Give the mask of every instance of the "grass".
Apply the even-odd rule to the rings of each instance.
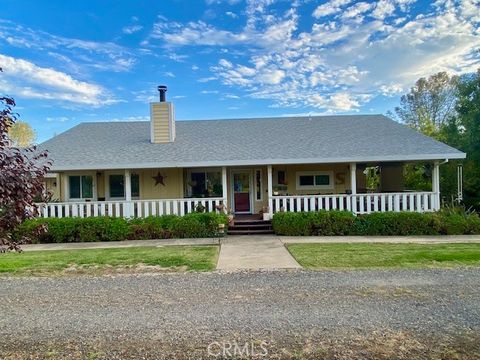
[[[142,267],[144,269],[169,269],[175,271],[181,270],[190,271],[209,271],[215,269],[218,252],[218,246],[168,246],[164,247],[140,247],[105,249],[66,250],[34,251],[19,253],[12,253],[0,254],[0,274],[11,275],[38,275],[65,272],[66,270],[79,272],[92,271],[101,272]]]
[[[302,266],[309,269],[342,268],[410,268],[467,266],[480,266],[480,244],[388,244],[384,243],[362,244],[337,244],[290,244],[286,246],[290,252]]]

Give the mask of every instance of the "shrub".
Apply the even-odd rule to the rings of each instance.
[[[44,218],[28,220],[17,227],[13,235],[17,239],[30,238],[32,243],[50,243],[113,241],[143,239],[184,238],[211,237],[218,236],[218,225],[222,223],[227,225],[227,216],[214,213],[194,213],[183,216],[169,215],[157,217],[152,216],[142,219],[129,219],[105,217],[77,218]],[[38,233],[38,229],[45,227],[47,231]]]
[[[355,233],[356,225],[356,217],[352,213],[344,211],[329,211],[321,210],[323,211],[308,213],[313,220],[312,235],[323,236],[348,235]]]
[[[279,212],[274,215],[272,221],[272,225],[275,233],[279,235],[296,236],[305,236],[312,235],[312,217],[307,213],[303,212],[299,213],[287,212]]]
[[[470,213],[460,209],[441,210],[437,213],[391,212],[366,214],[356,216],[349,212],[343,211],[324,211],[305,213],[284,212],[275,214],[272,221],[273,228],[276,234],[294,236],[317,235],[321,236],[346,235],[391,236],[416,236],[445,234],[447,235],[480,234],[480,217],[475,213]]]
[[[357,229],[356,233],[359,235],[369,235],[373,236],[378,235],[389,236],[428,235],[435,235],[439,233],[438,228],[438,219],[432,214],[427,213],[403,212],[393,213],[395,212],[386,212],[384,213],[372,213],[358,216],[357,223]]]
[[[467,234],[480,234],[480,216],[476,213],[468,216],[467,217]]]

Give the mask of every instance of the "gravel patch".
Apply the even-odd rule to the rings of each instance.
[[[38,278],[0,278],[0,358],[18,358],[49,354],[50,358],[88,358],[93,351],[99,357],[116,358],[110,351],[118,351],[120,358],[136,358],[141,352],[145,358],[167,358],[173,354],[198,358],[207,357],[207,347],[212,341],[247,343],[258,348],[263,340],[267,342],[269,355],[282,354],[288,358],[296,356],[291,351],[299,345],[301,354],[318,350],[318,344],[366,339],[380,339],[388,334],[402,343],[434,336],[442,337],[442,344],[458,337],[480,334],[480,268],[459,268],[455,269],[331,271],[314,272],[293,270],[286,271],[188,273],[94,276],[73,276]]]

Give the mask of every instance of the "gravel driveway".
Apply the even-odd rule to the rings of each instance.
[[[391,357],[401,356],[411,357],[411,347],[420,354],[435,351],[446,344],[454,346],[455,341],[473,341],[466,355],[473,354],[480,339],[480,268],[448,270],[385,270],[333,272],[283,271],[258,272],[158,274],[93,277],[80,276],[40,278],[0,278],[0,358],[44,357],[49,358],[137,358],[208,357],[208,345],[216,341],[216,347],[209,355],[217,355],[227,344],[248,342],[259,357],[261,341],[265,341],[269,357],[318,357],[318,350],[326,357],[338,355],[348,358],[349,353],[342,353],[343,346],[378,355],[376,347],[390,341]],[[467,345],[459,344],[459,351]]]

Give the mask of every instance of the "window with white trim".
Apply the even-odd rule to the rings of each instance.
[[[193,169],[186,172],[186,181],[185,196],[188,197],[200,198],[203,197],[219,197],[223,195],[222,176],[221,170],[215,169]]]
[[[73,175],[69,177],[69,199],[93,199],[93,176],[89,175]]]
[[[299,190],[309,190],[330,189],[334,189],[333,176],[333,171],[306,171],[304,172],[296,172],[296,188]]]
[[[125,199],[125,176],[122,174],[108,174],[108,182],[109,199]],[[133,173],[130,175],[131,183],[131,197],[135,199],[135,198],[139,198],[140,194],[140,188],[139,190],[140,181],[139,174]]]

